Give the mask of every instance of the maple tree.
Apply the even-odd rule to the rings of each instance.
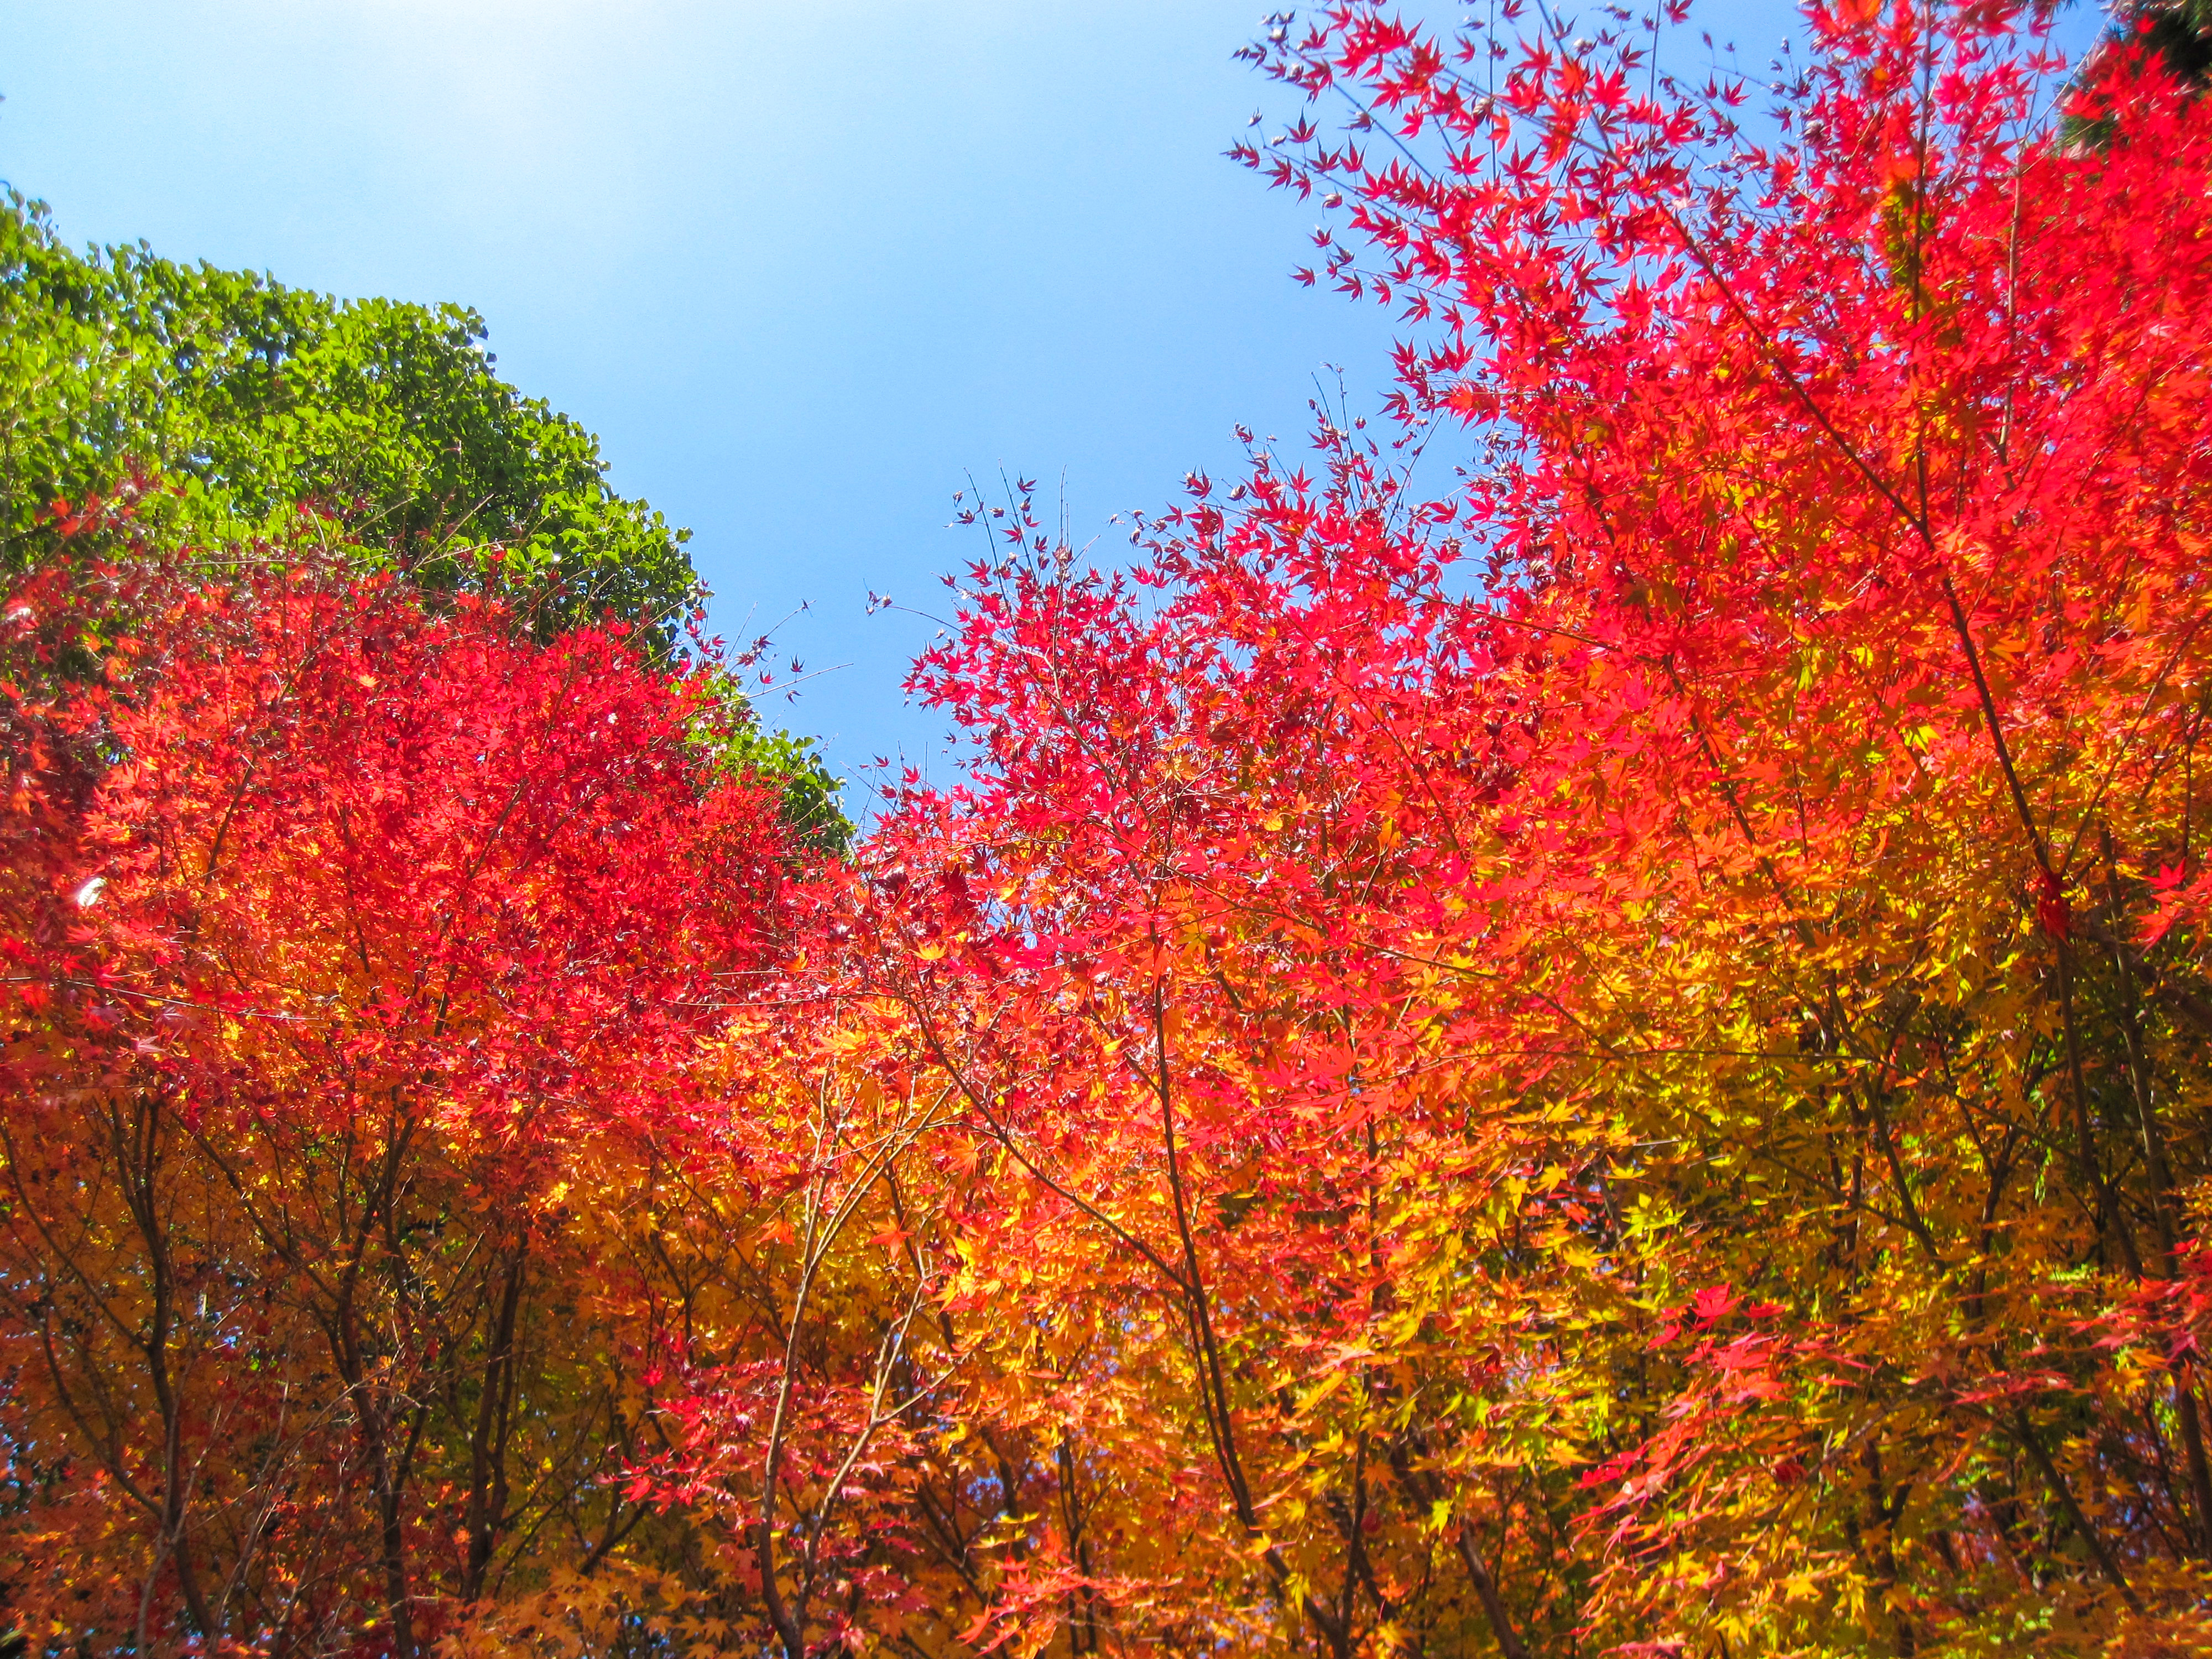
[[[2203,707],[2206,116],[2153,56],[2124,38],[2069,91],[2033,15],[2004,7],[1814,7],[1810,62],[1784,75],[1766,137],[1742,124],[1741,81],[1680,84],[1652,66],[1658,22],[1626,14],[1587,41],[1540,11],[1440,44],[1375,6],[1272,27],[1267,71],[1351,112],[1341,134],[1308,117],[1243,158],[1338,214],[1309,279],[1400,306],[1412,326],[1384,428],[1326,415],[1318,477],[1262,452],[1226,495],[1201,478],[1126,579],[1068,571],[1044,538],[970,573],[964,630],[921,672],[980,747],[971,787],[912,799],[872,843],[900,874],[910,953],[881,964],[962,1097],[996,1192],[957,1296],[1030,1311],[989,1338],[1090,1480],[1033,1465],[1030,1565],[977,1602],[975,1635],[1080,1650],[1090,1629],[1177,1646],[1311,1641],[1331,1652],[2198,1651],[2212,1515],[2195,1313],[2205,1174],[2203,809],[2193,769]],[[1469,457],[1456,489],[1421,495],[1413,458]],[[2058,131],[2068,110],[2112,124],[2094,149]],[[991,520],[1018,544],[1037,533],[1018,501]]]
[[[1592,30],[1508,5],[1448,40],[1351,0],[1270,26],[1255,60],[1310,106],[1243,160],[1331,214],[1304,279],[1402,310],[1395,394],[1373,420],[1324,407],[1307,465],[1258,442],[1237,480],[1197,477],[1121,574],[1085,568],[1016,495],[964,516],[1004,542],[961,583],[959,623],[915,674],[972,742],[959,787],[907,786],[846,863],[795,840],[714,671],[659,665],[611,626],[536,641],[495,603],[447,605],[307,560],[217,591],[147,548],[46,562],[8,598],[5,1194],[7,1597],[27,1644],[89,1651],[1006,1653],[2197,1653],[2212,1643],[2212,1474],[2203,1359],[2212,1336],[2212,988],[2203,791],[2211,119],[2148,12],[2074,70],[2047,49],[2043,15],[1999,3],[1817,6],[1760,118],[1740,76],[1680,81],[1656,64],[1680,11]]]
[[[398,589],[303,571],[209,592],[155,568],[53,565],[9,596],[9,991],[4,1224],[11,1508],[3,1542],[11,1613],[40,1641],[143,1652],[239,1643],[289,1651],[343,1637],[416,1653],[493,1583],[607,1554],[643,1513],[605,1480],[641,1427],[641,1344],[593,1304],[599,1261],[573,1218],[580,1171],[634,1165],[686,1106],[675,1074],[699,1061],[698,1038],[778,951],[789,852],[772,786],[719,768],[695,727],[718,714],[696,679],[648,667],[617,627],[532,645],[497,610],[470,605],[435,619]],[[36,697],[59,652],[95,653],[94,668]]]

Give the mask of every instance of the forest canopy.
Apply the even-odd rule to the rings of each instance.
[[[346,444],[304,448],[289,518],[280,390],[236,334],[172,490],[64,397],[40,441],[114,486],[30,485],[0,624],[0,1585],[14,1647],[52,1656],[981,1656],[1534,1659],[2197,1655],[2212,1650],[2212,802],[2196,765],[2212,719],[2212,131],[2185,8],[2130,14],[2085,64],[2051,50],[2048,11],[1982,0],[1809,5],[1803,55],[1771,85],[1661,73],[1653,54],[1690,15],[1607,9],[1586,36],[1510,2],[1439,37],[1366,0],[1274,15],[1244,56],[1296,112],[1232,155],[1325,215],[1299,281],[1390,307],[1402,326],[1382,410],[1320,408],[1306,447],[1255,438],[1234,478],[1194,473],[1120,569],[1084,562],[1022,489],[960,512],[982,544],[911,685],[965,736],[958,783],[908,782],[849,845],[809,833],[713,655],[671,649],[646,605],[571,611],[469,563],[412,560],[369,506],[326,505]],[[48,376],[137,374],[85,320]],[[423,348],[501,410],[462,324]],[[198,359],[144,368],[155,423]],[[434,465],[392,434],[395,502]]]

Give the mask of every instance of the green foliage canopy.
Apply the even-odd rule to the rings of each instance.
[[[701,591],[678,531],[651,507],[610,489],[595,438],[574,421],[497,378],[479,314],[459,306],[336,299],[254,275],[161,259],[143,245],[78,254],[58,240],[45,208],[11,191],[0,199],[0,545],[15,568],[36,558],[38,520],[53,501],[104,492],[136,468],[179,488],[161,507],[181,538],[211,547],[286,537],[303,502],[340,520],[346,543],[433,590],[470,586],[505,592],[550,627],[607,611],[666,631]]]

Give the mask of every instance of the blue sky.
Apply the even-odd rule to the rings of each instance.
[[[767,717],[819,738],[841,771],[901,752],[940,773],[940,716],[903,705],[898,682],[936,624],[902,609],[867,615],[870,591],[925,612],[945,610],[938,580],[977,546],[945,528],[953,490],[1005,469],[1065,489],[1076,533],[1109,559],[1121,545],[1109,514],[1168,502],[1188,469],[1234,465],[1233,425],[1301,432],[1316,374],[1338,362],[1356,404],[1382,385],[1388,319],[1289,282],[1314,216],[1219,156],[1256,109],[1285,107],[1231,53],[1253,35],[1264,0],[9,0],[0,62],[0,178],[49,203],[70,240],[129,240],[337,293],[464,301],[486,315],[502,374],[599,432],[617,484],[691,527],[718,628],[736,636],[780,621],[781,653],[817,675]],[[1796,21],[1786,5],[1741,0],[1703,9],[1756,66]]]

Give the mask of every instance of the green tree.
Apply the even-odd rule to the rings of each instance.
[[[505,591],[548,628],[608,610],[666,633],[701,591],[684,545],[690,533],[609,487],[595,438],[574,421],[497,378],[479,314],[458,306],[335,299],[256,275],[161,259],[143,245],[76,253],[59,241],[45,207],[9,191],[0,201],[0,546],[15,568],[38,558],[40,519],[53,501],[105,492],[135,468],[177,487],[159,509],[165,526],[204,547],[289,538],[303,503],[337,519],[346,544],[434,591],[466,586]]]
[[[543,635],[609,612],[636,623],[668,653],[704,591],[684,548],[690,533],[608,487],[596,439],[574,420],[497,378],[481,315],[459,306],[337,299],[257,275],[162,259],[143,244],[76,252],[59,240],[46,205],[0,191],[0,573],[26,571],[55,551],[57,503],[81,504],[141,475],[163,486],[137,495],[131,533],[232,563],[270,549],[298,549],[306,532],[356,562],[399,571],[429,593],[475,589],[505,599]],[[821,851],[842,851],[852,832],[836,801],[840,786],[806,740],[759,726],[732,684],[714,744],[726,765],[779,780],[789,822]]]

